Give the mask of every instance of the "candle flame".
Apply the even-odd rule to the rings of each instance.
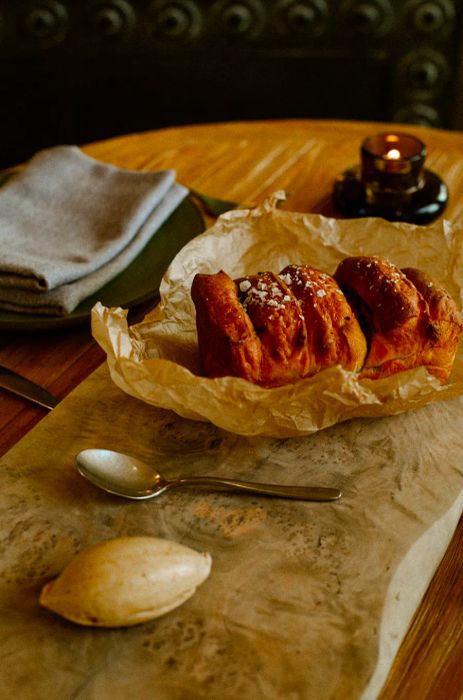
[[[398,149],[392,148],[394,149],[390,149],[385,155],[385,158],[393,160],[398,160],[401,156],[400,152]]]

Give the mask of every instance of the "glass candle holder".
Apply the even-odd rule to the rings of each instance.
[[[365,139],[361,145],[360,154],[361,160],[360,165],[346,171],[337,178],[333,192],[334,203],[337,210],[346,217],[377,216],[393,221],[403,221],[418,224],[429,223],[442,213],[447,203],[448,193],[446,186],[438,176],[425,169],[426,147],[421,140],[412,135],[401,133],[379,133]]]
[[[366,138],[361,147],[361,177],[365,190],[366,200],[368,204],[382,209],[394,211],[408,201],[412,194],[423,188],[425,183],[424,172],[424,163],[426,155],[426,147],[418,138],[404,134],[380,134]]]

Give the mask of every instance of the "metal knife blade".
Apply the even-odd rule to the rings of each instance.
[[[7,368],[0,366],[0,387],[19,395],[49,410],[53,408],[59,403],[59,399],[54,396],[45,389],[36,384],[30,380]]]

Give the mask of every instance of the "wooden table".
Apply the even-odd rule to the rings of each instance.
[[[179,182],[209,195],[246,203],[258,202],[278,189],[285,189],[290,195],[285,207],[295,211],[331,213],[329,196],[334,178],[342,170],[358,161],[359,145],[364,136],[390,128],[385,124],[341,123],[318,121],[286,121],[278,122],[225,124],[178,128],[127,136],[89,145],[83,149],[97,159],[123,167],[141,170],[175,168]],[[397,656],[387,682],[380,696],[381,700],[403,699],[412,700],[456,700],[463,697],[463,608],[463,520],[460,525],[419,609]],[[88,323],[81,327],[43,332],[2,332],[0,342],[0,364],[16,370],[47,388],[62,399],[104,361],[104,354],[92,339]],[[463,185],[463,175],[458,161],[463,162],[463,134],[407,126],[407,131],[418,135],[428,146],[428,167],[444,177],[451,171],[454,183]],[[0,454],[4,454],[41,420],[47,412],[5,391],[0,391]],[[453,188],[445,217],[463,223],[463,186]],[[305,167],[307,154],[320,151],[320,166],[308,176]]]

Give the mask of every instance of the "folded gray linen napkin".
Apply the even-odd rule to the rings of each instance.
[[[0,190],[0,307],[17,312],[45,314],[68,314],[85,298],[96,291],[130,264],[146,245],[156,231],[188,194],[188,190],[175,182],[175,172],[171,170],[151,173],[126,170],[96,161],[74,146],[59,146],[37,153],[25,168]]]

